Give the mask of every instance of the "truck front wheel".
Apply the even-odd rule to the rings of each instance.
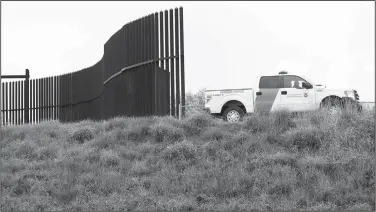
[[[224,110],[222,117],[223,115],[223,120],[229,122],[237,122],[241,121],[244,115],[244,111],[239,107],[234,105],[230,105],[229,107]]]

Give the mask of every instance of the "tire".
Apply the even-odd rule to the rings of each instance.
[[[222,116],[224,121],[229,122],[237,122],[241,121],[244,115],[244,111],[239,107],[234,105],[231,105],[224,111]]]
[[[337,98],[329,98],[322,102],[321,108],[325,108],[330,111],[335,111],[342,110],[343,108],[343,102],[342,104],[341,99]]]

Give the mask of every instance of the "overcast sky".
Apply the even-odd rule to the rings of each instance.
[[[1,21],[1,64],[2,74],[23,74],[26,67],[30,70],[32,78],[51,76],[79,70],[93,65],[102,58],[104,43],[119,29],[128,22],[157,11],[183,6],[184,12],[186,91],[195,91],[202,88],[237,88],[254,87],[257,76],[277,73],[282,70],[297,74],[303,74],[313,79],[315,84],[324,84],[331,88],[346,88],[358,90],[361,101],[374,101],[375,91],[375,8],[374,2],[230,2],[107,2],[103,1],[91,2],[58,2],[12,2],[2,2]]]

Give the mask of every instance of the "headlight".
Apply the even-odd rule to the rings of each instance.
[[[351,98],[355,100],[355,92],[353,91],[345,91],[345,94],[346,96]]]

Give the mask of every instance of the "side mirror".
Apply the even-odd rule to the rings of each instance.
[[[302,87],[308,89],[312,89],[313,88],[312,84],[311,84],[307,82],[303,82],[302,85]]]

